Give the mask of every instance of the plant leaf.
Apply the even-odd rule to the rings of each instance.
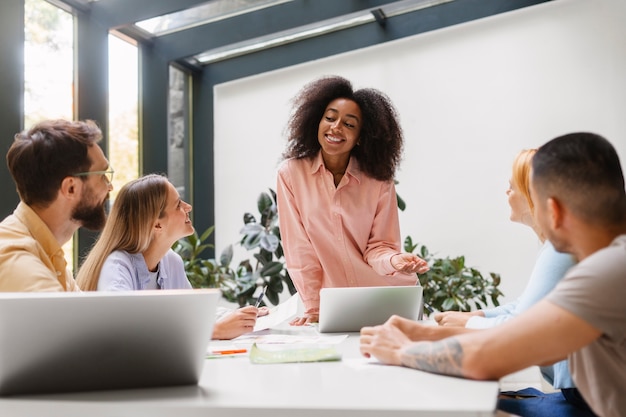
[[[260,246],[265,250],[269,252],[275,252],[279,245],[279,241],[278,237],[270,234],[263,234],[259,242]]]
[[[406,208],[406,204],[402,198],[397,194],[396,193],[397,205],[399,209],[399,210],[404,211]]]
[[[263,213],[274,204],[274,202],[268,193],[263,192],[259,196],[257,200],[257,208],[259,212],[259,213]]]
[[[260,271],[260,275],[264,277],[269,276],[277,276],[283,269],[283,263],[281,262],[276,262],[276,261],[268,264],[263,267]]]
[[[248,250],[256,248],[258,246],[263,235],[263,231],[259,232],[252,232],[245,235],[241,243],[244,248]]]
[[[233,255],[233,249],[232,245],[228,245],[222,252],[220,258],[220,265],[223,266],[229,266],[232,261]]]
[[[211,226],[205,230],[199,238],[200,241],[203,242],[212,234],[215,228],[215,226]]]

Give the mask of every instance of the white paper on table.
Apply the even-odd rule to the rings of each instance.
[[[341,343],[347,338],[348,334],[328,335],[322,335],[316,332],[292,332],[277,330],[269,330],[270,333],[260,332],[252,332],[232,340],[232,344],[239,347],[247,345],[251,345],[255,343],[259,345],[300,345],[304,344],[309,345],[333,345]]]
[[[254,329],[256,331],[273,328],[285,323],[292,318],[297,315],[298,309],[298,304],[300,301],[298,294],[294,294],[289,299],[270,309],[270,313],[266,316],[258,317]]]

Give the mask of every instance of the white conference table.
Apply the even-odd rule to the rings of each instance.
[[[494,416],[499,386],[497,381],[474,381],[431,374],[406,368],[381,365],[360,355],[358,348],[358,334],[351,334],[336,346],[342,354],[342,361],[289,364],[252,364],[247,355],[206,360],[201,380],[197,386],[174,387],[8,397],[0,398],[0,416],[5,417],[162,417],[224,416],[287,417],[340,416],[344,417],[443,416],[449,417],[470,416]]]

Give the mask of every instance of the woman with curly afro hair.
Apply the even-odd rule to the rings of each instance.
[[[288,143],[278,172],[277,197],[280,227],[287,269],[305,306],[305,315],[292,320],[291,325],[301,325],[319,321],[319,289],[326,287],[341,287],[411,285],[419,284],[416,274],[428,271],[428,264],[416,255],[402,252],[394,177],[403,149],[403,136],[396,111],[389,98],[382,92],[369,88],[354,90],[349,80],[338,76],[322,77],[306,85],[293,100],[294,108],[287,126]]]

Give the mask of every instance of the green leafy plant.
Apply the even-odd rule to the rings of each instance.
[[[279,304],[279,297],[286,285],[290,294],[295,294],[296,290],[287,271],[284,267],[284,256],[280,238],[275,192],[270,189],[268,193],[261,193],[256,201],[260,217],[258,222],[253,214],[246,212],[243,217],[244,225],[240,232],[243,236],[238,243],[253,255],[254,260],[244,259],[235,267],[231,267],[234,254],[233,245],[228,245],[221,253],[219,259],[205,259],[201,257],[203,250],[214,247],[206,242],[214,230],[214,226],[210,227],[200,236],[196,233],[180,240],[173,245],[173,249],[183,258],[187,275],[194,288],[219,288],[224,298],[241,306],[255,303],[256,299],[254,294],[257,287],[266,287],[265,297],[274,305]]]
[[[224,298],[231,302],[238,302],[239,288],[236,276],[245,274],[233,269],[230,265],[233,256],[232,246],[230,246],[222,252],[219,260],[213,259],[207,259],[200,256],[207,249],[215,246],[206,242],[215,229],[212,225],[199,236],[197,232],[174,243],[172,249],[182,257],[184,263],[186,274],[193,288],[216,288],[220,289]]]
[[[494,307],[499,305],[499,297],[503,295],[499,288],[502,279],[499,274],[491,272],[488,277],[484,277],[482,273],[476,269],[466,265],[464,256],[440,258],[433,256],[425,245],[414,244],[411,237],[407,236],[404,242],[404,251],[412,253],[417,250],[417,255],[427,261],[430,267],[430,271],[419,275],[419,281],[423,288],[426,314],[429,307],[438,311],[468,311],[485,308],[489,305],[489,300]]]
[[[215,275],[209,272],[213,272],[214,264],[209,260],[201,258],[201,254],[207,249],[215,246],[205,242],[214,230],[214,226],[210,226],[200,237],[196,231],[191,235],[179,240],[173,244],[172,249],[182,257],[187,277],[194,288],[205,287],[219,287],[218,282],[214,281]]]
[[[256,262],[254,268],[249,261],[246,265],[247,275],[259,285],[267,286],[265,294],[269,301],[276,306],[279,302],[279,295],[283,292],[285,284],[291,296],[296,293],[296,289],[284,265],[284,254],[280,236],[276,199],[276,193],[270,188],[268,193],[264,192],[260,194],[257,200],[257,207],[260,217],[258,223],[255,216],[250,213],[245,213],[243,218],[244,226],[240,232],[243,236],[240,243],[247,251],[257,250],[253,255]],[[253,301],[254,288],[247,296],[249,303]]]
[[[266,286],[266,298],[274,305],[279,304],[279,296],[286,286],[290,294],[295,294],[296,290],[285,266],[283,249],[280,234],[275,191],[270,190],[259,195],[257,202],[258,217],[246,211],[243,216],[243,226],[239,233],[243,236],[236,242],[252,254],[252,258],[242,260],[235,267],[231,266],[234,255],[233,245],[228,245],[221,253],[219,259],[204,259],[201,253],[214,246],[206,242],[214,230],[214,225],[200,235],[196,233],[180,240],[173,245],[173,249],[183,258],[188,278],[194,288],[219,288],[226,299],[239,305],[254,304],[256,288]],[[503,295],[499,288],[501,275],[491,272],[487,278],[477,269],[466,266],[464,256],[453,258],[438,258],[431,254],[426,246],[413,242],[411,237],[407,236],[404,242],[404,251],[411,253],[415,252],[429,263],[430,271],[419,276],[420,283],[424,288],[425,309],[468,311],[488,307],[489,301],[495,306],[499,305],[498,298]],[[400,211],[405,209],[405,202],[397,195],[397,201]]]

